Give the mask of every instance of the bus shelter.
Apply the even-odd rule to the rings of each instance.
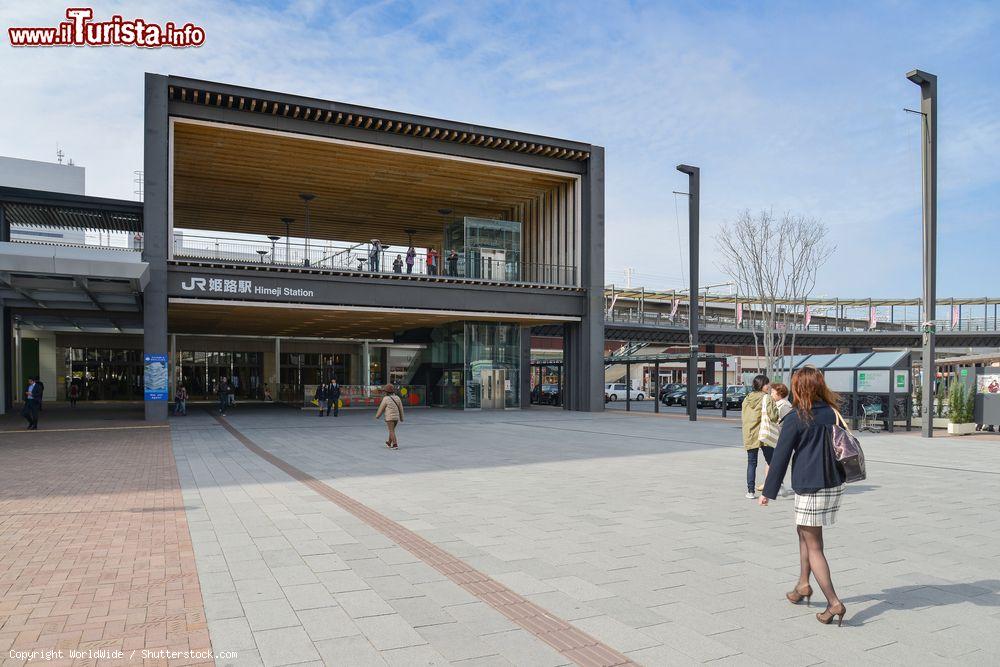
[[[856,428],[864,414],[874,415],[891,433],[896,422],[905,422],[906,428],[910,431],[912,420],[912,392],[913,386],[911,353],[907,350],[832,354],[800,355],[778,359],[775,378],[790,384],[791,375],[799,368],[811,366],[823,371],[827,385],[846,399],[842,408],[845,418],[850,418]]]

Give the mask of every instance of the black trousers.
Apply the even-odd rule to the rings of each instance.
[[[32,427],[37,427],[39,412],[37,403],[33,401],[27,402],[22,410],[22,416],[24,416],[28,422],[28,425]]]

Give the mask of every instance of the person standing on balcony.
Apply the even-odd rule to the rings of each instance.
[[[401,274],[403,267],[403,261],[401,255],[397,254],[395,259],[393,263],[393,272],[397,274]]]
[[[453,248],[449,254],[447,259],[448,265],[448,275],[452,277],[458,277],[458,256],[457,251]]]
[[[426,255],[427,275],[437,275],[437,266],[438,254],[433,245],[428,248]]]
[[[406,266],[406,274],[412,274],[413,267],[415,262],[416,252],[412,244],[408,249],[406,253],[406,258],[405,262]]]
[[[380,272],[380,258],[382,250],[382,245],[379,239],[371,239],[371,247],[369,253],[369,268],[371,272]]]
[[[332,406],[334,417],[339,417],[339,413],[341,390],[335,376],[331,381],[327,388],[327,415],[328,417]]]

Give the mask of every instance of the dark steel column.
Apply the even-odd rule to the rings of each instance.
[[[626,389],[625,387],[626,395],[626,411],[630,411],[631,407],[631,363],[626,362]]]
[[[146,73],[145,78],[144,138],[144,201],[143,212],[144,230],[143,260],[149,264],[150,278],[143,295],[144,352],[151,354],[167,354],[167,262],[169,247],[168,204],[169,182],[169,128],[167,76]],[[148,421],[166,421],[168,401],[146,401],[144,418]]]
[[[922,436],[930,438],[933,434],[934,381],[936,369],[935,360],[936,262],[937,188],[937,141],[936,122],[937,100],[937,76],[914,69],[906,75],[909,80],[921,87],[923,203],[923,301],[924,309],[922,366],[924,374],[923,411],[925,415],[922,426]]]
[[[728,381],[727,377],[728,371],[728,365],[727,358],[723,356],[722,363],[722,373],[723,377],[722,382],[722,402],[721,415],[724,419],[727,415],[727,403]]]
[[[659,413],[660,400],[659,396],[661,386],[659,368],[659,363],[658,360],[655,364],[655,382],[654,409],[654,413]]]
[[[0,414],[5,414],[12,406],[12,398],[11,394],[13,383],[12,378],[13,374],[12,353],[12,309],[0,305]],[[4,209],[0,205],[0,241],[9,241],[9,222],[5,216]]]
[[[699,270],[698,266],[699,248],[700,168],[683,164],[677,166],[677,170],[688,175],[689,185],[688,190],[689,200],[689,266],[690,270],[689,285],[689,316],[690,354],[688,362],[687,405],[690,421],[697,421],[697,407],[696,403],[698,359],[698,328]]]
[[[520,369],[518,377],[520,400],[520,405],[522,409],[530,407],[531,381],[531,326],[526,326],[521,328],[520,333]]]

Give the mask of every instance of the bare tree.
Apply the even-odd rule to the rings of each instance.
[[[722,225],[715,239],[721,258],[719,268],[731,277],[738,287],[739,299],[761,307],[760,318],[751,317],[755,346],[759,329],[763,342],[763,351],[768,376],[773,376],[776,361],[783,355],[790,326],[796,321],[798,310],[806,307],[807,300],[815,286],[818,271],[837,247],[828,241],[828,227],[817,219],[786,213],[778,220],[771,211],[762,211],[755,216],[747,209],[739,213],[733,222]]]

